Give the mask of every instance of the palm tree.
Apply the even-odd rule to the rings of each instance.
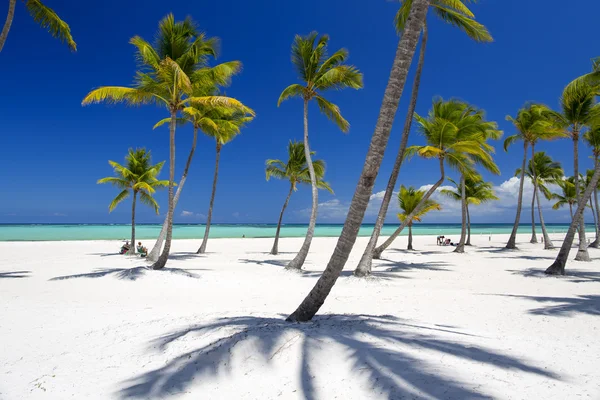
[[[312,207],[308,230],[303,244],[299,252],[286,268],[291,269],[301,269],[308,253],[314,232],[316,222],[318,202],[318,191],[316,177],[310,154],[308,135],[308,105],[311,100],[316,100],[321,112],[334,122],[344,132],[348,132],[350,124],[342,116],[339,107],[322,97],[321,93],[331,89],[340,89],[348,88],[359,89],[363,87],[362,75],[357,68],[351,65],[344,64],[348,57],[348,51],[342,48],[329,56],[327,52],[328,36],[324,35],[317,39],[317,33],[313,32],[304,37],[297,35],[292,46],[292,62],[296,68],[302,84],[293,84],[284,89],[279,98],[278,106],[285,100],[292,97],[302,97],[304,104],[304,148],[311,181],[312,195]]]
[[[483,111],[457,100],[444,101],[439,98],[433,100],[433,106],[426,119],[415,113],[415,118],[419,126],[420,133],[424,135],[427,144],[420,146],[412,146],[406,149],[406,157],[417,155],[426,158],[435,158],[439,159],[441,177],[428,191],[423,198],[423,201],[427,200],[443,182],[445,178],[444,163],[466,176],[470,176],[476,163],[495,173],[500,173],[490,154],[494,149],[484,142],[488,137],[495,137],[502,133],[497,128],[496,123],[485,121]],[[402,223],[398,229],[381,245],[373,250],[373,258],[377,259],[381,257],[382,252],[387,249],[408,223]],[[358,276],[365,276],[371,273],[371,261],[366,264],[360,264],[354,272]],[[466,236],[466,203],[463,201],[463,231],[461,235],[461,247],[464,247]],[[416,212],[420,211],[418,206]]]
[[[590,129],[585,133],[583,137],[586,142],[592,149],[594,160],[595,169],[600,166],[600,121],[590,127]],[[598,188],[593,192],[596,212],[596,226],[600,225],[600,208],[598,198]],[[597,232],[595,241],[590,244],[590,247],[596,248],[600,247],[600,239]],[[599,61],[599,72],[600,70],[600,58]]]
[[[67,45],[72,51],[76,51],[76,44],[71,35],[70,29],[69,25],[65,22],[50,8],[46,6],[39,0],[22,0],[32,18],[43,28],[47,29],[51,35]],[[16,0],[9,0],[9,5],[8,14],[3,28],[0,34],[0,52],[2,51],[12,24],[16,4]]]
[[[109,212],[113,211],[117,205],[133,194],[132,209],[132,222],[131,247],[128,253],[135,254],[135,217],[137,196],[140,195],[140,201],[145,204],[153,208],[158,215],[159,207],[155,200],[152,196],[156,189],[168,186],[168,181],[158,180],[157,177],[163,167],[164,161],[152,166],[151,159],[151,152],[143,148],[135,150],[130,149],[126,158],[126,164],[125,166],[113,161],[108,162],[114,170],[115,176],[102,178],[96,183],[100,184],[109,183],[122,190],[113,200],[109,206]]]
[[[297,321],[301,322],[311,320],[323,304],[340,274],[349,256],[357,237],[365,213],[390,135],[392,126],[416,47],[421,29],[425,20],[430,0],[414,0],[404,32],[399,41],[374,132],[372,137],[365,161],[349,210],[343,229],[329,262],[322,275],[313,288],[299,306],[286,320],[291,321]]]
[[[169,14],[160,23],[154,47],[137,35],[129,41],[137,48],[137,56],[143,71],[137,72],[134,87],[123,87],[113,86],[101,87],[90,92],[83,100],[82,105],[101,102],[116,103],[124,102],[131,105],[150,104],[158,104],[166,107],[170,116],[169,127],[170,131],[169,186],[167,221],[167,231],[164,249],[161,255],[153,265],[152,269],[162,269],[166,264],[171,246],[174,205],[174,201],[175,135],[178,113],[192,102],[205,105],[223,105],[243,107],[237,100],[221,96],[193,96],[194,81],[206,79],[206,71],[201,68],[205,66],[207,55],[216,55],[215,48],[216,43],[214,39],[207,39],[204,34],[200,34],[192,20],[188,18],[180,22],[175,22],[173,15]]]
[[[400,145],[375,224],[372,234],[356,269],[362,269],[361,265],[367,266],[373,257],[373,251],[376,245],[387,214],[388,209],[399,174],[407,144],[416,106],[428,35],[427,22],[423,24],[419,58],[414,78],[410,101],[405,121]],[[461,29],[472,39],[478,42],[489,42],[493,40],[486,27],[474,20],[474,15],[465,4],[466,1],[458,0],[433,0],[429,5],[436,16],[444,21]],[[401,0],[401,6],[396,16],[395,23],[397,32],[401,34],[404,30],[412,4],[412,0]]]
[[[412,233],[412,226],[414,222],[421,222],[423,216],[434,210],[441,210],[440,204],[433,200],[429,199],[423,201],[423,196],[427,193],[423,190],[417,190],[411,186],[408,188],[402,185],[398,194],[399,207],[404,212],[396,214],[401,222],[407,221],[409,231],[407,250],[413,250],[412,242],[413,238]],[[424,203],[420,210],[415,213],[414,211],[421,202],[422,200]]]
[[[543,216],[540,197],[540,191],[548,201],[554,197],[546,185],[551,184],[559,184],[562,180],[564,173],[560,163],[555,161],[544,152],[536,152],[533,156],[533,158],[529,160],[525,176],[532,181],[533,187],[532,202],[532,225],[534,222],[534,216],[535,204],[533,201],[536,200],[537,202],[538,213],[544,240],[544,245],[545,249],[553,249],[554,247],[546,228]],[[515,176],[521,175],[521,169],[516,169]]]
[[[538,140],[548,140],[564,136],[561,129],[557,127],[554,120],[552,111],[546,105],[530,103],[519,110],[516,117],[507,116],[506,119],[512,123],[518,132],[514,135],[505,138],[504,147],[505,152],[514,143],[519,140],[523,142],[523,158],[522,162],[517,207],[515,221],[512,231],[506,246],[507,249],[516,249],[516,237],[519,224],[522,207],[524,182],[526,168],[528,147],[531,146],[532,152],[532,158],[535,153],[535,145]]]
[[[216,151],[215,168],[209,207],[205,228],[205,232],[201,245],[197,251],[197,255],[205,253],[209,236],[218,177],[220,155],[222,147],[234,139],[241,132],[240,128],[253,119],[254,115],[254,111],[244,106],[241,110],[214,109],[211,113],[216,123],[218,129],[205,130],[206,134],[214,138],[216,143]]]
[[[570,215],[572,220],[574,216],[573,211],[573,205],[576,205],[578,202],[578,197],[576,194],[575,177],[568,177],[557,182],[557,185],[561,188],[562,192],[561,194],[555,193],[552,194],[552,199],[557,200],[555,204],[551,207],[555,210],[557,210],[568,204],[570,213]]]
[[[290,188],[279,217],[274,243],[272,248],[270,254],[274,255],[278,255],[278,244],[283,215],[288,205],[291,196],[294,191],[298,190],[298,184],[310,184],[311,182],[306,160],[304,149],[304,145],[302,142],[290,141],[288,145],[288,161],[284,162],[278,159],[270,159],[266,161],[266,180],[269,181],[271,177],[279,179],[288,180],[290,184]],[[327,182],[323,180],[325,172],[325,164],[323,160],[313,160],[313,166],[317,180],[317,184],[318,188],[327,190],[333,194],[333,191]],[[311,150],[311,156],[314,156],[315,152]]]
[[[476,205],[484,204],[494,200],[500,200],[494,193],[492,184],[488,182],[484,182],[480,175],[473,175],[465,178],[466,215],[467,223],[467,239],[465,245],[471,245],[471,222],[470,217],[469,204]],[[460,182],[457,182],[450,178],[447,179],[454,184],[457,190],[445,189],[441,190],[442,194],[456,201],[462,201],[462,188]]]

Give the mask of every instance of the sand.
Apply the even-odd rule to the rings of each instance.
[[[121,243],[113,241],[0,243],[0,399],[124,399],[128,398],[219,399],[447,399],[486,398],[511,399],[600,399],[600,250],[590,249],[592,263],[569,262],[567,267],[572,276],[556,278],[539,275],[552,261],[557,251],[544,251],[542,246],[529,244],[527,234],[519,237],[520,251],[500,251],[507,237],[497,234],[490,242],[488,236],[476,236],[466,254],[451,254],[452,248],[435,246],[435,236],[415,237],[415,251],[405,252],[406,238],[400,238],[375,266],[375,277],[366,281],[350,276],[368,238],[360,238],[343,274],[313,323],[289,324],[282,320],[293,311],[317,280],[330,255],[337,238],[315,238],[303,274],[291,273],[281,268],[300,246],[302,239],[282,239],[278,256],[268,255],[272,239],[211,239],[207,255],[193,255],[200,241],[175,240],[167,271],[149,271],[144,260],[114,254]]]

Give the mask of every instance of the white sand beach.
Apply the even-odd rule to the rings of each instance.
[[[562,399],[600,399],[600,250],[590,249],[591,263],[568,262],[568,277],[547,277],[540,275],[559,251],[543,251],[543,246],[528,244],[529,235],[519,235],[520,251],[500,251],[507,237],[496,234],[490,242],[487,236],[475,236],[466,254],[451,254],[452,247],[437,247],[433,236],[415,237],[415,252],[404,251],[407,237],[401,237],[375,266],[375,277],[364,281],[350,275],[368,238],[359,238],[345,270],[313,323],[295,324],[283,322],[313,286],[326,264],[337,238],[315,238],[303,274],[287,272],[282,266],[300,246],[302,239],[281,239],[279,256],[267,254],[273,239],[211,239],[206,256],[193,255],[200,241],[176,240],[167,271],[146,270],[143,260],[115,254],[121,244],[115,241],[63,242],[0,242],[0,399],[125,399],[129,398],[218,399]]]

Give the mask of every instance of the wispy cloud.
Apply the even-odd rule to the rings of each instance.
[[[196,213],[192,211],[183,210],[180,214],[181,217],[186,218],[190,218],[205,219],[206,217],[206,215],[200,213]]]
[[[67,215],[67,214],[56,212],[52,214],[52,216],[57,217],[66,217]]]

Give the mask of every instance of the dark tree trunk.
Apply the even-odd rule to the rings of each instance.
[[[381,245],[373,250],[373,259],[380,259],[383,252],[385,250],[389,247],[402,231],[408,223],[407,221],[411,220],[417,213],[421,211],[425,203],[436,190],[443,182],[445,178],[444,163],[444,159],[439,159],[440,165],[441,178],[433,185],[423,197],[420,202],[415,209],[392,235]],[[368,271],[372,270],[371,269],[371,260],[369,260]],[[356,273],[358,272],[355,270],[354,274],[358,276],[365,276]]]
[[[317,218],[318,198],[318,191],[315,173],[310,153],[308,131],[308,99],[304,99],[304,145],[305,155],[311,181],[312,199],[312,206],[309,224],[306,236],[302,246],[300,250],[293,260],[292,259],[285,269],[300,270],[302,267],[308,254],[314,233]]]
[[[537,185],[535,189],[535,194],[537,202],[539,218],[541,226],[543,236],[544,240],[544,248],[548,250],[550,249],[554,249],[554,246],[548,234],[543,217],[540,196]]]
[[[593,193],[594,197],[596,216],[595,224],[596,230],[596,236],[595,240],[591,243],[589,247],[598,248],[600,247],[600,211],[598,197],[598,187]],[[597,155],[595,155],[595,168],[597,169],[600,164],[600,157]]]
[[[522,207],[523,193],[525,175],[525,171],[527,159],[527,151],[528,143],[524,141],[524,154],[522,162],[518,200],[515,222],[508,242],[505,248],[508,249],[516,249],[516,237],[520,220],[520,216]]]
[[[290,189],[287,196],[281,211],[277,226],[275,238],[273,246],[271,250],[271,254],[273,255],[277,255],[278,253],[278,244],[283,215],[287,207],[294,188],[294,184],[292,182],[290,185]]]
[[[575,214],[555,262],[545,271],[546,274],[557,275],[565,275],[565,268],[574,238],[576,229],[583,217],[583,215],[587,202],[591,196],[593,190],[598,184],[600,177],[600,165],[596,165],[595,171],[592,177],[590,185],[586,189],[578,206]]]
[[[412,223],[409,223],[408,226],[408,244],[407,249],[409,250],[413,250],[413,244],[412,227]]]
[[[209,236],[210,229],[213,209],[216,192],[218,177],[220,154],[222,146],[217,140],[216,149],[215,168],[213,181],[211,195],[207,217],[204,236],[200,247],[197,251],[197,254],[201,254],[205,253]]]
[[[129,252],[128,250],[128,254],[133,255],[136,253],[135,222],[136,201],[137,197],[137,191],[133,189],[132,211],[132,216],[131,237],[131,246]]]
[[[470,246],[471,246],[471,228],[470,213],[468,205],[468,201],[466,204],[467,228],[467,240],[465,244],[465,245]]]
[[[426,22],[423,26],[419,57],[418,63],[414,78],[410,101],[405,121],[399,149],[386,189],[371,237],[355,270],[354,274],[357,276],[365,276],[370,274],[371,267],[372,263],[373,253],[380,235],[381,230],[384,224],[388,209],[402,164],[408,140],[416,106],[426,47],[428,35]]]
[[[5,43],[14,18],[14,9],[15,11],[16,0],[9,0],[9,5],[7,17],[3,28],[1,33],[0,34],[0,52],[1,52],[3,48]]]
[[[585,232],[584,214],[582,213],[579,226],[579,242],[578,251],[576,255],[575,260],[580,261],[585,261],[587,262],[591,261],[587,249],[587,244]],[[576,197],[578,204],[582,202],[581,194],[579,191],[580,186],[579,183],[578,150],[578,145],[579,141],[578,139],[579,133],[576,131],[573,132],[574,150],[574,168],[575,190]],[[588,203],[584,200],[583,204],[584,206]]]
[[[465,182],[465,178],[464,174],[461,174],[461,212],[462,216],[461,233],[460,240],[454,251],[454,252],[459,253],[464,253],[465,242],[466,238],[466,231],[467,219],[466,221],[467,208]]]
[[[168,199],[167,224],[167,232],[163,251],[157,261],[152,265],[152,269],[159,270],[164,268],[167,262],[170,251],[172,239],[174,205],[173,189],[174,185],[175,157],[175,138],[177,115],[177,109],[171,109],[170,134],[169,178]]]
[[[400,40],[384,96],[374,133],[366,157],[365,163],[355,191],[343,229],[326,269],[313,288],[299,306],[286,320],[291,321],[297,321],[301,322],[311,320],[321,307],[331,290],[345,265],[355,242],[365,213],[389,138],[395,116],[418,40],[420,31],[424,23],[429,5],[429,0],[414,0],[409,15],[404,32]]]
[[[188,172],[193,158],[197,142],[197,138],[198,128],[194,126],[193,140],[191,149],[180,181],[177,188],[174,198],[174,209],[176,208],[181,192],[186,181]],[[153,262],[157,260],[161,250],[163,244],[165,239],[168,226],[167,219],[165,219],[158,238],[154,246],[149,254],[148,253],[147,259]]]

